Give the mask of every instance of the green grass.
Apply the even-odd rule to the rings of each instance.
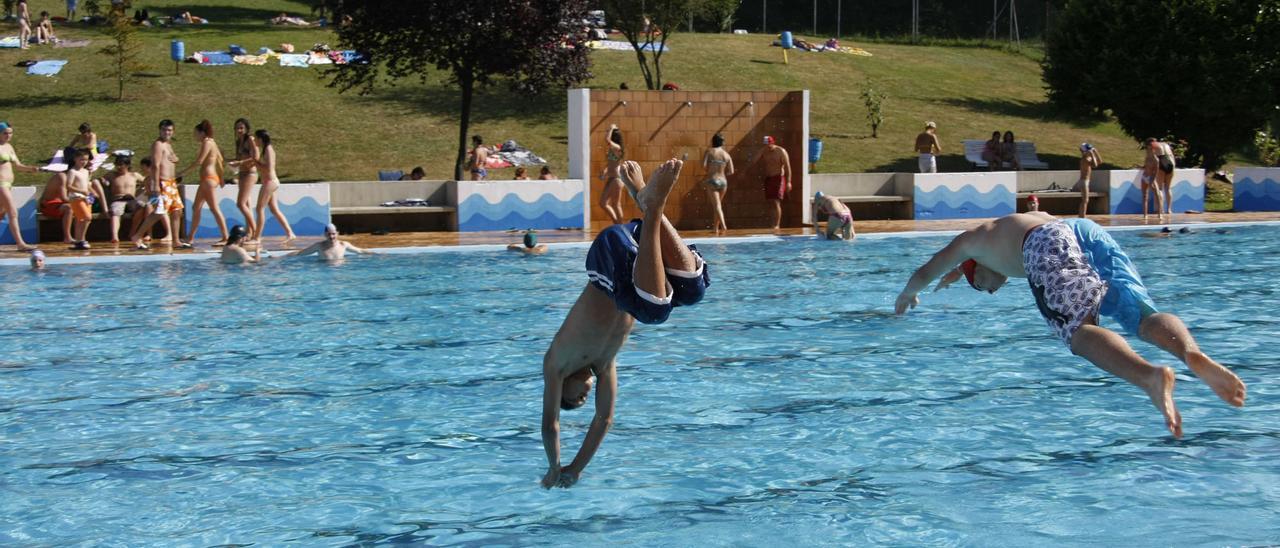
[[[213,121],[221,144],[228,149],[231,121],[242,116],[272,131],[280,152],[282,177],[292,181],[372,179],[378,169],[425,166],[429,178],[450,178],[457,137],[457,93],[441,83],[446,75],[429,73],[425,82],[403,81],[366,97],[329,88],[321,70],[260,66],[203,67],[184,64],[178,76],[168,56],[170,39],[183,39],[189,52],[238,44],[250,50],[290,42],[303,51],[316,42],[333,43],[333,35],[324,29],[276,28],[263,22],[281,11],[310,16],[305,5],[287,0],[260,0],[252,8],[232,6],[227,0],[148,1],[153,16],[186,10],[213,20],[208,26],[143,29],[145,76],[126,90],[126,101],[114,101],[114,84],[100,74],[107,60],[96,51],[107,43],[98,28],[60,27],[60,36],[94,38],[91,47],[75,49],[0,50],[0,64],[10,67],[20,59],[66,58],[71,62],[57,78],[28,77],[12,67],[0,106],[0,117],[16,125],[16,149],[30,163],[68,142],[80,122],[89,121],[114,147],[147,148],[160,118],[172,118],[179,126],[178,155],[189,160],[196,149],[189,132],[203,117]],[[994,130],[1013,130],[1019,138],[1035,141],[1043,159],[1056,169],[1075,169],[1078,143],[1086,140],[1098,146],[1108,167],[1133,167],[1143,159],[1135,144],[1114,122],[1060,118],[1047,106],[1034,47],[1011,51],[978,43],[915,45],[887,41],[843,42],[872,51],[873,57],[792,51],[789,64],[782,64],[782,52],[761,35],[676,34],[663,58],[665,78],[688,90],[811,90],[811,132],[825,140],[821,172],[912,171],[916,168],[910,144],[927,119],[937,121],[944,148],[940,170],[965,171],[961,139],[983,139]],[[510,94],[500,87],[484,91],[477,99],[471,130],[494,142],[513,138],[546,158],[559,173],[566,169],[566,97],[558,91],[532,100]],[[634,90],[643,86],[632,52],[596,51],[590,87],[613,88],[625,80]],[[889,94],[879,138],[870,138],[860,94],[868,77]],[[65,11],[63,0],[32,0],[32,10]],[[40,183],[38,176],[20,175],[19,183]],[[10,24],[3,34],[17,33]]]

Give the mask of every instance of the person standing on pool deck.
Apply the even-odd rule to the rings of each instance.
[[[936,134],[936,123],[932,121],[927,121],[925,125],[925,129],[916,137],[914,149],[918,154],[918,167],[919,173],[937,173],[936,156],[942,152],[939,139]]]
[[[22,164],[12,145],[13,129],[7,122],[0,121],[0,219],[8,218],[10,231],[19,251],[27,251],[36,249],[24,241],[21,235],[20,221],[18,217],[18,208],[13,199],[11,190],[15,177],[15,172],[20,171],[30,173],[38,173],[40,168],[33,166],[27,166]]]
[[[704,153],[702,165],[706,174],[703,183],[712,208],[714,233],[718,235],[723,231],[727,231],[723,208],[723,202],[727,189],[727,176],[734,174],[734,167],[731,155],[723,149],[724,141],[724,136],[718,133],[711,138],[711,148]]]
[[[285,232],[285,244],[297,238],[284,214],[280,209],[276,193],[280,186],[280,182],[277,173],[278,160],[275,149],[271,142],[271,134],[265,129],[258,129],[254,134],[261,148],[258,159],[245,160],[241,162],[251,162],[258,167],[262,182],[256,206],[255,225],[256,230],[251,238],[255,242],[260,242],[266,223],[265,212],[268,207]]]
[[[207,118],[193,128],[193,136],[199,147],[195,161],[178,173],[180,178],[193,169],[199,169],[200,177],[192,207],[192,219],[186,240],[189,244],[194,244],[196,232],[200,223],[202,208],[207,205],[213,216],[220,233],[220,241],[213,243],[214,247],[224,246],[228,236],[226,221],[219,206],[216,191],[224,186],[224,157],[214,138],[214,130]]]
[[[171,141],[174,135],[174,123],[168,118],[159,123],[159,135],[151,148],[152,169],[148,191],[152,212],[132,237],[135,249],[144,250],[149,248],[142,240],[144,235],[148,235],[156,222],[160,222],[164,226],[173,247],[192,247],[179,241],[184,207],[176,177],[177,164],[179,160],[173,150]]]
[[[489,153],[488,148],[484,146],[482,137],[478,135],[472,135],[473,146],[468,164],[471,178],[472,181],[481,181],[487,178],[487,170],[486,166]]]
[[[1176,165],[1173,149],[1168,143],[1149,137],[1146,141],[1148,147],[1155,158],[1156,170],[1155,185],[1157,197],[1163,196],[1164,210],[1157,211],[1158,215],[1167,215],[1171,217],[1173,201],[1171,193],[1171,187]]]
[[[792,177],[789,155],[785,149],[776,144],[776,140],[771,136],[764,136],[764,142],[766,146],[759,160],[763,165],[764,192],[765,198],[772,206],[772,228],[776,230],[780,228],[782,213],[782,202],[792,187],[791,183]]]
[[[902,314],[919,303],[917,294],[941,275],[936,291],[965,276],[973,289],[994,293],[1011,277],[1027,278],[1039,309],[1056,335],[1078,356],[1144,390],[1164,417],[1168,429],[1176,437],[1182,437],[1182,422],[1173,400],[1175,376],[1172,368],[1153,365],[1138,355],[1120,335],[1097,324],[1098,315],[1111,316],[1129,332],[1179,358],[1223,400],[1236,407],[1244,406],[1247,387],[1236,375],[1201,352],[1190,332],[1177,316],[1157,311],[1129,257],[1102,228],[1089,219],[1059,220],[1042,212],[1012,214],[988,222],[960,234],[914,273],[896,300],[895,314]]]
[[[1081,157],[1079,165],[1080,174],[1077,185],[1081,193],[1081,202],[1078,217],[1085,218],[1087,214],[1088,203],[1090,196],[1090,184],[1092,171],[1100,165],[1101,161],[1100,155],[1094,146],[1087,142],[1080,145]]]
[[[831,240],[838,239],[851,242],[855,236],[851,212],[845,204],[836,198],[819,191],[814,193],[814,203],[812,207],[812,216],[811,223],[817,231],[821,217],[825,215],[827,219],[827,226],[824,234],[826,239]]]
[[[639,165],[632,160],[623,163],[623,181],[635,191],[644,220],[612,225],[597,236],[587,254],[586,268],[589,281],[563,322],[544,357],[543,370],[544,380],[542,438],[550,468],[541,481],[543,488],[574,486],[611,427],[617,390],[616,357],[637,320],[649,324],[664,323],[675,306],[690,306],[700,301],[710,281],[704,261],[694,246],[685,244],[663,211],[684,162],[672,158],[657,169],[646,186]],[[561,467],[559,415],[561,409],[574,409],[585,404],[593,382],[598,383],[594,417],[575,459],[568,465]]]

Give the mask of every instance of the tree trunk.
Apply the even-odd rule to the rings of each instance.
[[[454,179],[458,181],[463,180],[463,171],[467,156],[467,141],[474,87],[474,77],[468,72],[459,75],[459,85],[461,89],[461,107],[457,154],[454,173]]]
[[[636,51],[637,58],[641,68],[642,74],[645,80],[647,90],[653,90],[657,89],[654,84],[652,74],[648,65],[648,61],[642,48],[637,50]]]

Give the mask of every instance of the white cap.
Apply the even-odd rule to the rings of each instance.
[[[926,128],[936,128],[937,127],[935,122],[933,121],[927,121],[925,125]]]

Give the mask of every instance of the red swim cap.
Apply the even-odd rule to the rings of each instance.
[[[771,136],[765,136],[764,140],[766,145],[771,145],[775,144],[775,139]]]
[[[1039,203],[1039,199],[1036,195],[1032,194],[1026,200],[1030,203],[1034,203],[1038,204]]]
[[[977,264],[974,259],[969,259],[962,263],[959,267],[965,276],[970,286],[977,290],[977,288],[974,281],[975,271]]]

